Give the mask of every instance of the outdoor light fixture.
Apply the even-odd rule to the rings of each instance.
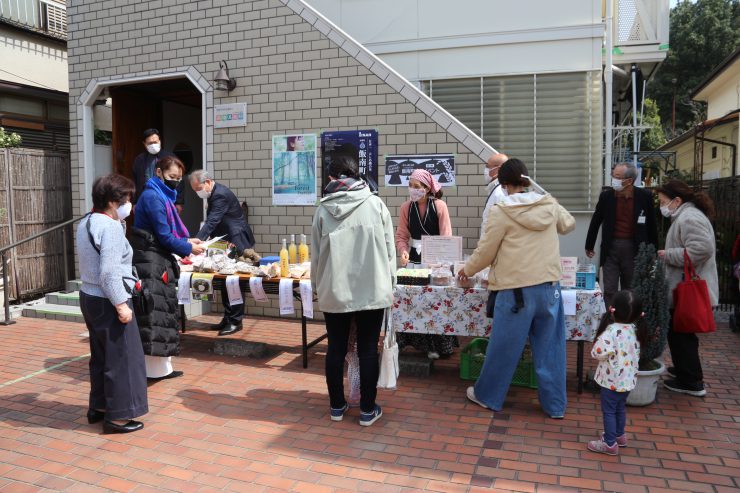
[[[230,78],[229,75],[228,67],[225,61],[221,61],[219,64],[219,69],[214,78],[215,89],[225,91],[232,91],[236,86],[236,82],[234,78]]]

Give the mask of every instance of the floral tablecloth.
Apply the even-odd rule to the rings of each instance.
[[[399,332],[441,334],[467,336],[488,336],[491,329],[491,320],[486,317],[485,308],[489,292],[482,288],[470,288],[426,286],[397,285],[394,295],[391,319],[392,329]],[[576,316],[566,316],[566,339],[571,340],[579,340],[592,341],[602,316],[605,311],[602,294],[598,286],[593,290],[576,290]]]

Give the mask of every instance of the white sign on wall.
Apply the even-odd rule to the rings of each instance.
[[[247,122],[247,103],[235,103],[231,104],[214,105],[214,128],[224,128],[246,126]]]

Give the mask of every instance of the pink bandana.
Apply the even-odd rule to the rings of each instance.
[[[441,186],[431,173],[425,170],[419,169],[415,169],[409,177],[417,180],[428,188],[432,194],[436,194],[441,188]]]

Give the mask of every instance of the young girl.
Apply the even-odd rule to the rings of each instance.
[[[603,318],[597,331],[596,339],[590,355],[599,361],[594,379],[601,387],[601,402],[604,430],[600,440],[589,441],[587,448],[592,451],[609,455],[618,455],[618,448],[628,445],[625,430],[626,418],[625,405],[628,394],[636,386],[636,374],[639,362],[640,344],[645,342],[647,331],[642,312],[642,303],[631,291],[621,290],[613,297],[611,306]]]
[[[400,263],[402,267],[417,268],[421,263],[421,239],[422,235],[433,236],[451,236],[452,232],[450,219],[446,203],[441,200],[442,194],[441,186],[433,176],[426,170],[416,169],[412,173],[409,180],[409,199],[401,205],[399,222],[395,235],[396,246],[400,257]],[[447,356],[451,355],[458,344],[455,336],[424,334],[397,333],[397,342],[401,350],[405,345],[410,345],[421,351],[425,351],[430,359],[438,359],[440,355]]]

